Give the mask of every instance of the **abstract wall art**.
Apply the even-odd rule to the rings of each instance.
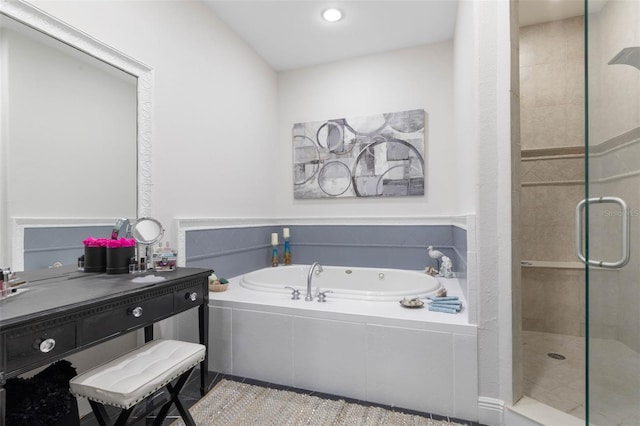
[[[372,115],[364,117],[331,119],[324,121],[293,124],[293,141],[294,197],[300,199],[347,197],[419,196],[425,195],[425,139],[427,123],[427,116],[424,110],[405,111]]]

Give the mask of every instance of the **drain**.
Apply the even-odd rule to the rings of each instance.
[[[565,356],[561,354],[555,353],[551,352],[553,353],[548,353],[547,356],[549,356],[551,358],[559,360],[565,360],[566,358]]]

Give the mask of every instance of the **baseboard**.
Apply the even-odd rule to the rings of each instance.
[[[481,424],[486,425],[496,426],[505,424],[503,421],[505,405],[504,401],[498,399],[486,397],[478,397],[478,419]]]
[[[551,425],[574,426],[583,426],[585,421],[576,417],[549,406],[531,398],[525,396],[512,406],[506,408],[505,417],[505,426],[530,426]]]

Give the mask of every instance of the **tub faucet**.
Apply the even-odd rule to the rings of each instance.
[[[314,262],[311,266],[308,273],[307,286],[307,290],[305,298],[305,301],[313,301],[313,297],[311,289],[311,285],[313,276],[314,268],[315,270],[317,266],[317,273],[319,273],[323,272],[323,269],[319,262]]]

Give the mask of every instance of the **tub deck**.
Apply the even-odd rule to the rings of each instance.
[[[456,314],[432,312],[425,306],[418,308],[405,308],[397,301],[366,301],[346,299],[332,299],[328,293],[326,302],[304,301],[304,293],[299,300],[292,300],[290,293],[275,293],[251,290],[240,286],[238,277],[234,277],[226,292],[210,292],[209,310],[210,326],[210,345],[209,370],[214,371],[391,406],[467,419],[478,419],[477,360],[477,327],[469,323],[466,309]],[[451,296],[459,296],[467,304],[457,279],[438,278]]]
[[[433,312],[428,310],[426,300],[424,306],[420,308],[407,308],[400,305],[399,300],[390,302],[380,301],[364,301],[344,299],[331,299],[331,293],[327,294],[326,302],[322,303],[316,301],[308,302],[304,300],[305,291],[302,287],[296,286],[301,292],[300,300],[292,300],[290,293],[280,294],[251,290],[241,287],[239,283],[241,276],[229,279],[230,284],[226,292],[209,292],[209,306],[248,309],[258,309],[265,312],[286,314],[290,314],[292,309],[303,311],[298,313],[307,317],[363,322],[373,322],[393,326],[407,326],[406,321],[412,321],[412,328],[468,333],[471,326],[475,329],[474,325],[469,324],[468,316],[467,301],[456,278],[448,278],[436,277],[442,286],[446,288],[448,296],[458,296],[463,304],[463,310],[456,314]]]

